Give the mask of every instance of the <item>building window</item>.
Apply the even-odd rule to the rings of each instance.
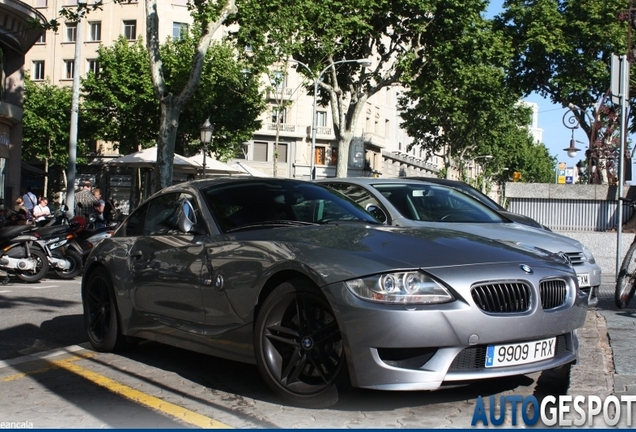
[[[282,124],[286,123],[286,110],[285,108],[277,107],[273,107],[272,110],[272,123],[278,123]]]
[[[64,60],[65,71],[64,74],[65,79],[73,79],[74,75],[74,60]]]
[[[101,41],[101,22],[99,21],[97,22],[93,22],[89,23],[90,29],[89,37],[89,41]]]
[[[75,23],[66,23],[66,42],[75,42],[77,37],[77,24]]]
[[[36,42],[36,44],[45,44],[46,42],[46,33],[44,30],[43,32],[40,36]]]
[[[187,35],[188,31],[188,24],[184,23],[177,22],[173,22],[173,32],[172,36],[174,40],[180,40],[184,37],[181,35]]]
[[[95,59],[88,59],[88,71],[91,72],[97,76],[99,75],[99,64],[97,60]]]
[[[36,80],[44,80],[45,78],[44,70],[45,62],[43,61],[33,61],[33,79]]]
[[[279,143],[278,146],[278,162],[287,162],[287,156],[288,144],[284,143]]]
[[[314,163],[317,165],[326,165],[326,147],[321,146],[317,146],[316,148],[315,146]]]
[[[77,0],[67,0],[66,3],[67,6],[77,6]]]
[[[316,114],[316,126],[319,127],[326,127],[327,125],[327,112],[325,111],[317,111]]]
[[[136,20],[127,20],[123,22],[124,26],[124,35],[126,39],[131,40],[136,40]]]
[[[47,7],[47,0],[36,0],[35,3],[35,7],[38,8],[43,8]]]
[[[338,148],[336,147],[331,147],[330,161],[330,165],[337,165],[338,155]]]
[[[266,161],[268,160],[267,156],[268,150],[268,143],[264,142],[256,142],[254,143],[253,152],[253,160],[256,161]]]
[[[181,6],[187,6],[187,0],[172,0],[172,4],[174,5]]]

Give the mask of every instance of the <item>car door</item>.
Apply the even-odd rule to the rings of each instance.
[[[198,236],[180,232],[176,224],[176,213],[181,202],[186,199],[191,202],[197,213],[197,201],[190,193],[174,192],[158,196],[148,203],[142,235],[137,238],[129,253],[130,266],[133,286],[131,296],[136,310],[150,318],[170,326],[193,332],[199,332],[205,321],[205,316],[202,298],[202,275],[205,264],[205,250],[203,242],[197,241]]]

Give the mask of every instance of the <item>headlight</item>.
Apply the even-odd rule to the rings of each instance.
[[[434,304],[451,302],[454,298],[446,288],[429,276],[419,271],[397,272],[378,275],[346,281],[345,284],[352,293],[361,299],[379,303],[394,304]]]
[[[585,257],[590,264],[594,264],[595,263],[595,259],[592,253],[587,247],[583,246],[582,250]]]

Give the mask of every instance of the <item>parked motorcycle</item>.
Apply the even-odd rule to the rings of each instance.
[[[58,277],[65,279],[72,279],[81,274],[83,266],[83,250],[78,241],[78,233],[81,228],[78,224],[70,223],[64,211],[58,211],[54,216],[50,217],[48,223],[44,226],[37,228],[36,232],[40,235],[38,242],[44,249],[49,251],[50,255],[47,257],[50,265],[54,270]]]
[[[26,282],[36,282],[42,279],[48,272],[49,268],[48,251],[45,245],[40,243],[39,235],[34,230],[34,226],[24,225],[17,225],[0,228],[0,248],[1,252],[0,261],[0,283],[4,284],[8,283],[10,274],[13,274],[20,279]]]

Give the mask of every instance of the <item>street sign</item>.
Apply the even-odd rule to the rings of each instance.
[[[621,102],[621,98],[628,99],[629,97],[629,63],[625,55],[619,57],[618,55],[612,53],[611,64],[611,98],[613,103],[619,105]]]

